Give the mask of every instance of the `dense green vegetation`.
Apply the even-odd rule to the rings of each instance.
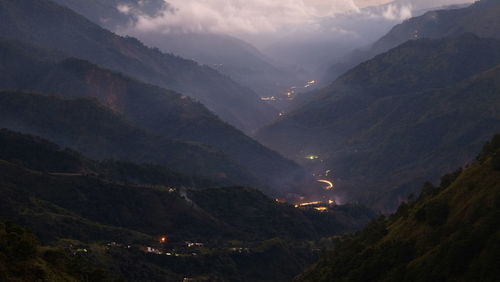
[[[440,185],[436,187],[429,183],[424,186],[423,191],[418,199],[412,199],[401,205],[396,213],[388,218],[381,217],[359,233],[343,237],[337,242],[337,246],[333,252],[324,256],[320,261],[296,280],[301,281],[497,281],[500,276],[498,265],[500,258],[500,170],[498,163],[500,148],[500,134],[486,145],[477,161],[468,167],[442,177]]]
[[[113,281],[109,275],[103,270],[91,265],[91,263],[80,258],[68,256],[62,249],[42,247],[34,234],[12,223],[0,223],[0,281],[7,281],[97,281]]]
[[[0,135],[0,221],[15,222],[32,230],[45,245],[54,246],[79,262],[90,262],[114,276],[137,281],[153,281],[178,280],[184,277],[208,277],[238,281],[287,281],[317,257],[316,241],[322,237],[355,230],[372,218],[374,214],[364,208],[340,207],[327,213],[298,209],[290,205],[278,203],[257,190],[249,188],[234,187],[202,189],[215,183],[194,177],[187,177],[158,166],[109,161],[94,161],[68,149],[63,149],[41,138],[2,129]],[[145,247],[163,248],[180,256],[168,256],[144,252]],[[203,242],[203,248],[188,249],[186,242]],[[160,236],[168,236],[170,245],[163,246],[157,242]],[[35,267],[39,263],[32,260],[26,262],[26,267]],[[285,267],[274,269],[286,261],[290,263]],[[23,279],[21,275],[13,272],[12,277]],[[197,184],[198,189],[193,189],[191,183]],[[68,275],[75,274],[69,270]]]
[[[249,132],[268,121],[276,112],[257,99],[256,94],[208,67],[146,47],[136,39],[117,36],[51,0],[0,0],[0,281],[292,281],[378,281],[498,281],[500,274],[500,134],[486,144],[474,163],[441,177],[439,186],[432,184],[445,171],[469,163],[482,144],[500,129],[500,45],[498,0],[482,0],[468,8],[430,13],[400,25],[373,47],[375,51],[400,45],[352,69],[327,88],[298,98],[295,110],[259,133],[261,141],[309,166],[314,176],[329,175],[335,180],[334,196],[340,200],[366,203],[387,213],[400,206],[392,216],[381,216],[359,232],[376,214],[359,204],[292,205],[281,200],[325,193],[303,168],[253,140],[227,123]],[[88,7],[108,12],[119,0],[93,2]],[[164,1],[132,1],[137,5],[165,5]],[[79,6],[81,1],[57,0]],[[420,190],[416,185],[430,179]]]
[[[428,179],[435,180],[442,174],[473,159],[476,151],[496,132],[500,131],[500,118],[498,110],[500,99],[498,92],[500,84],[500,41],[493,39],[483,39],[469,33],[461,36],[441,39],[426,39],[411,41],[360,65],[344,75],[328,88],[309,95],[309,101],[283,119],[261,131],[259,137],[263,143],[319,171],[332,170],[338,179],[336,192],[345,197],[369,203],[380,210],[393,211],[400,200],[419,190],[418,184]],[[305,161],[304,156],[309,153],[319,155],[321,162]]]

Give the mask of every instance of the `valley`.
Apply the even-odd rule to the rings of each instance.
[[[496,0],[299,1],[97,0],[0,0],[0,281],[195,282],[376,281],[499,281],[498,263],[500,259],[500,177],[500,2]]]

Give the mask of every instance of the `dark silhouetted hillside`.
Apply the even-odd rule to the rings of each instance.
[[[174,187],[180,187],[203,188],[214,186],[222,185],[231,183],[221,179],[216,180],[197,177],[192,175],[188,176],[159,165],[147,164],[138,164],[129,162],[108,160],[100,161],[94,161],[84,157],[77,152],[67,149],[62,149],[58,146],[41,138],[10,131],[6,129],[0,129],[0,159],[16,164],[20,165],[28,169],[49,173],[94,175],[112,181],[124,183],[132,183],[146,185],[168,185]]]
[[[259,180],[261,186],[266,186],[279,194],[298,192],[297,188],[308,181],[305,172],[294,163],[269,150],[220,120],[201,105],[184,96],[155,86],[149,85],[78,59],[62,59],[59,53],[38,48],[24,43],[5,41],[0,43],[0,78],[0,89],[20,89],[45,93],[72,98],[93,98],[114,112],[125,117],[132,125],[148,130],[153,134],[171,139],[206,144],[225,154],[231,161]],[[198,162],[186,156],[191,152],[186,152],[185,162]],[[188,174],[200,174],[194,170]],[[146,158],[140,161],[153,161]],[[212,168],[205,166],[204,170]],[[180,154],[180,150],[173,150]]]
[[[425,185],[422,193],[419,198],[402,204],[395,215],[388,218],[381,218],[374,222],[361,232],[340,239],[336,248],[331,254],[325,255],[321,261],[297,278],[297,281],[456,281],[497,281],[500,275],[497,263],[500,258],[499,220],[500,212],[500,136],[497,135],[485,148],[478,161],[469,167],[443,177],[440,185],[436,187],[429,183]]]
[[[238,187],[195,189],[177,185],[179,179],[166,177],[156,185],[142,185],[129,178],[126,182],[110,173],[124,167],[123,162],[112,166],[86,158],[40,138],[0,129],[1,146],[9,150],[0,150],[0,220],[13,222],[30,228],[46,246],[41,251],[34,247],[36,241],[32,235],[23,235],[31,257],[20,262],[12,258],[23,255],[26,248],[12,241],[1,241],[0,246],[0,277],[25,281],[38,275],[54,275],[52,268],[59,275],[104,275],[96,269],[103,269],[112,275],[135,281],[164,281],[177,280],[187,276],[214,277],[221,279],[240,280],[271,279],[277,281],[288,281],[317,256],[308,241],[353,230],[373,217],[373,213],[361,208],[354,210],[340,208],[328,213],[308,212],[286,204],[280,204],[254,189]],[[166,248],[174,248],[175,256],[152,254],[143,251],[147,245],[160,249],[159,236],[168,236],[169,244]],[[52,248],[65,263],[59,262],[55,265],[45,265],[53,261],[43,254]],[[80,264],[91,263],[83,272],[72,273],[73,259]],[[205,246],[201,249],[187,249],[186,242],[202,242]],[[286,261],[288,266],[278,269],[272,267]],[[69,257],[59,254],[60,250]]]
[[[13,223],[0,223],[0,279],[4,281],[101,281],[105,282],[116,281],[104,270],[94,266],[89,262],[77,257],[71,257],[62,250],[58,248],[48,248],[40,245],[36,236],[31,232]]]
[[[121,117],[90,100],[67,100],[59,98],[19,92],[0,92],[0,127],[7,128],[43,137],[64,147],[68,147],[94,158],[101,159],[111,159],[160,164],[190,175],[200,175],[213,178],[232,179],[233,183],[250,181],[251,177],[245,177],[242,169],[232,162],[220,152],[212,148],[199,144],[176,141],[155,135],[144,130],[133,126]]]

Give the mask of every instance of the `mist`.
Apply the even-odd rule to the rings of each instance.
[[[8,281],[214,281],[336,282],[346,281],[499,281],[500,139],[500,0],[424,0],[0,0],[0,191],[0,281]]]
[[[129,23],[118,28],[119,33],[135,36],[149,43],[153,43],[160,48],[209,64],[224,64],[218,56],[202,54],[206,46],[202,42],[200,50],[192,51],[193,46],[187,46],[191,51],[178,51],[186,48],[171,48],[168,43],[162,43],[158,37],[191,34],[205,34],[234,37],[256,46],[274,66],[286,67],[308,73],[303,79],[317,78],[331,62],[345,55],[351,51],[369,44],[389,31],[391,27],[411,17],[422,13],[429,9],[446,5],[468,2],[473,0],[443,0],[435,1],[397,0],[392,2],[381,0],[372,1],[364,0],[338,0],[334,1],[312,0],[287,0],[279,1],[257,0],[248,1],[238,0],[214,0],[210,1],[184,0],[170,0],[158,7],[158,1],[144,0],[133,6],[129,1],[120,3],[117,8],[121,13],[131,16]],[[152,13],[151,7],[160,8]],[[157,4],[152,6],[151,1]]]

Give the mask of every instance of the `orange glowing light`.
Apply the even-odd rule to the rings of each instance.
[[[164,236],[160,238],[160,243],[162,243],[162,244],[167,242],[168,240],[169,239],[165,236]]]
[[[320,201],[313,201],[315,202],[300,203],[299,206],[302,207],[316,205],[323,203]]]
[[[334,188],[335,184],[331,181],[322,179],[320,180],[316,180],[321,183],[327,184],[327,187],[324,189],[329,190],[330,190]]]
[[[321,206],[323,207],[315,207],[315,210],[322,212],[329,210],[327,209],[329,208],[325,207]]]

